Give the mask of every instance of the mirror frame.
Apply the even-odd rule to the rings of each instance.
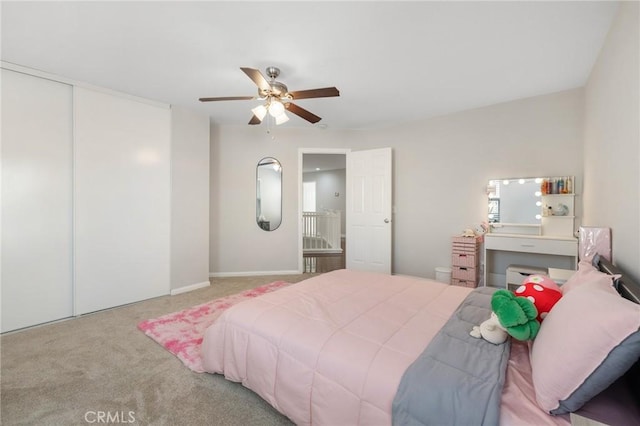
[[[553,176],[512,178],[490,179],[486,188],[487,204],[487,212],[486,217],[489,227],[489,232],[495,233],[520,234],[555,235],[558,230],[558,226],[549,221],[549,217],[555,218],[560,217],[575,218],[573,198],[562,198],[568,196],[575,197],[575,176]],[[530,196],[523,198],[524,193],[517,191],[513,192],[513,197],[509,197],[509,202],[503,203],[505,199],[499,187],[506,188],[512,185],[525,184],[535,184],[527,189],[534,191]],[[518,209],[514,215],[513,206],[523,202],[536,202],[534,206],[523,214],[533,214],[535,219],[529,221],[519,220],[525,210]],[[545,214],[552,211],[551,203],[556,203],[559,207],[564,207],[564,211],[558,211],[554,208],[552,214]],[[510,210],[507,215],[503,210],[504,205]],[[497,213],[497,218],[490,216]],[[514,222],[512,218],[519,218]],[[562,231],[562,236],[566,232]]]
[[[282,222],[282,165],[275,157],[264,157],[257,163],[256,170],[256,223],[261,230],[268,231],[273,231],[279,228]],[[273,175],[277,175],[277,184],[273,178],[273,185],[269,185],[269,199],[265,200],[263,195],[264,184],[262,180],[269,175],[261,174],[261,168],[264,168],[263,174],[271,169]],[[264,215],[264,211],[263,207],[268,201],[268,210],[272,210],[267,214],[276,219],[270,219]],[[277,200],[271,200],[274,196]]]
[[[533,178],[528,177],[526,178],[513,178],[489,179],[487,187],[487,197],[488,207],[486,219],[490,224],[500,224],[534,226],[539,226],[541,217],[540,213],[542,210],[539,203],[541,194],[539,190],[541,184],[544,178],[538,177]],[[501,186],[508,187],[511,182],[517,188],[519,184],[533,184],[535,194],[531,194],[532,206],[528,208],[533,215],[528,221],[520,220],[503,220],[507,217],[513,217],[513,212],[511,208],[509,214],[505,215],[503,209],[506,205],[507,208],[511,203],[503,203],[504,199],[500,194],[497,198],[495,193]],[[517,193],[516,201],[523,196]],[[491,216],[492,214],[497,216],[497,220]]]

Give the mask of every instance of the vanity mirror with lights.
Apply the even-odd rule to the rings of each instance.
[[[550,177],[495,179],[490,180],[487,187],[488,205],[487,221],[490,225],[485,240],[485,250],[484,281],[487,286],[505,287],[506,268],[510,265],[525,265],[543,268],[576,269],[578,258],[578,242],[575,236],[576,226],[575,203],[575,176],[558,176]]]

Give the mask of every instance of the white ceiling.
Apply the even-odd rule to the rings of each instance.
[[[369,128],[422,119],[486,105],[584,86],[619,5],[615,2],[331,2],[204,2],[10,2],[2,1],[2,60],[131,94],[193,109],[210,116],[215,123],[245,125],[251,117],[250,109],[260,101],[232,101],[201,104],[198,97],[229,96],[252,96],[258,93],[254,84],[238,67],[243,66],[261,69],[273,64],[283,70],[279,79],[292,90],[337,86],[341,97],[298,100],[299,105],[324,118],[321,122],[332,128]],[[284,126],[312,126],[296,116]]]

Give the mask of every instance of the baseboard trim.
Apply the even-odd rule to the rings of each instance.
[[[210,286],[210,281],[206,281],[198,283],[170,290],[170,294],[172,296],[188,292],[209,286]]]
[[[256,271],[234,272],[210,272],[208,277],[212,278],[237,277],[261,276],[278,275],[289,275],[300,274],[301,272],[297,270],[284,270],[282,271]]]

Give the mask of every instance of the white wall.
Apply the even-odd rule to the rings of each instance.
[[[345,195],[346,185],[346,169],[337,169],[315,172],[308,172],[303,174],[303,182],[316,182],[316,207],[319,212],[325,209],[330,210],[341,210],[341,232],[344,236],[346,227],[346,199]]]
[[[215,274],[297,270],[298,218],[297,149],[301,147],[316,148],[351,148],[356,150],[389,146],[394,149],[394,272],[434,278],[434,267],[450,265],[450,236],[484,220],[486,213],[486,184],[490,178],[576,175],[578,194],[582,188],[582,163],[583,91],[578,89],[496,105],[390,128],[353,131],[302,129],[275,129],[275,141],[269,137],[264,126],[223,126],[212,130],[212,163],[211,272]],[[283,223],[276,232],[264,232],[255,225],[255,165],[264,156],[276,157],[283,165]]]
[[[588,81],[585,92],[584,197],[584,221],[585,225],[610,227],[612,231],[613,261],[626,272],[633,276],[636,280],[640,280],[640,177],[639,170],[640,166],[639,51],[639,6],[637,2],[622,2],[616,18]]]
[[[210,170],[209,157],[209,117],[196,114],[186,109],[174,106],[171,110],[172,127],[171,174],[171,289],[174,290],[188,286],[209,285],[209,174]]]
[[[614,262],[640,280],[640,207],[638,74],[639,68],[638,2],[623,2],[604,47],[585,88],[500,104],[390,128],[358,131],[338,131],[310,129],[277,129],[275,141],[267,137],[264,126],[214,128],[212,132],[212,188],[211,245],[211,271],[215,273],[291,270],[296,268],[297,229],[296,225],[297,187],[296,152],[299,147],[363,149],[390,146],[394,148],[394,272],[432,277],[434,266],[449,265],[449,237],[462,229],[483,220],[486,207],[484,188],[489,178],[575,175],[576,213],[583,225],[612,227]],[[284,170],[283,225],[276,233],[260,232],[253,220],[255,163],[264,156],[274,156],[282,162]]]
[[[467,227],[485,220],[487,207],[486,186],[490,178],[572,175],[577,177],[579,192],[581,187],[582,90],[574,90],[516,101],[472,110],[375,132],[368,132],[354,148],[376,147],[390,145],[394,147],[394,272],[433,277],[435,266],[450,266],[450,237]]]
[[[212,275],[255,274],[266,272],[298,272],[298,220],[297,216],[298,204],[298,147],[343,148],[355,132],[312,129],[278,128],[272,130],[273,140],[266,132],[266,126],[211,126],[211,228],[210,271]],[[266,232],[258,227],[255,216],[256,208],[256,165],[263,157],[273,157],[280,161],[282,168],[283,190],[283,211],[282,223],[276,231]]]

